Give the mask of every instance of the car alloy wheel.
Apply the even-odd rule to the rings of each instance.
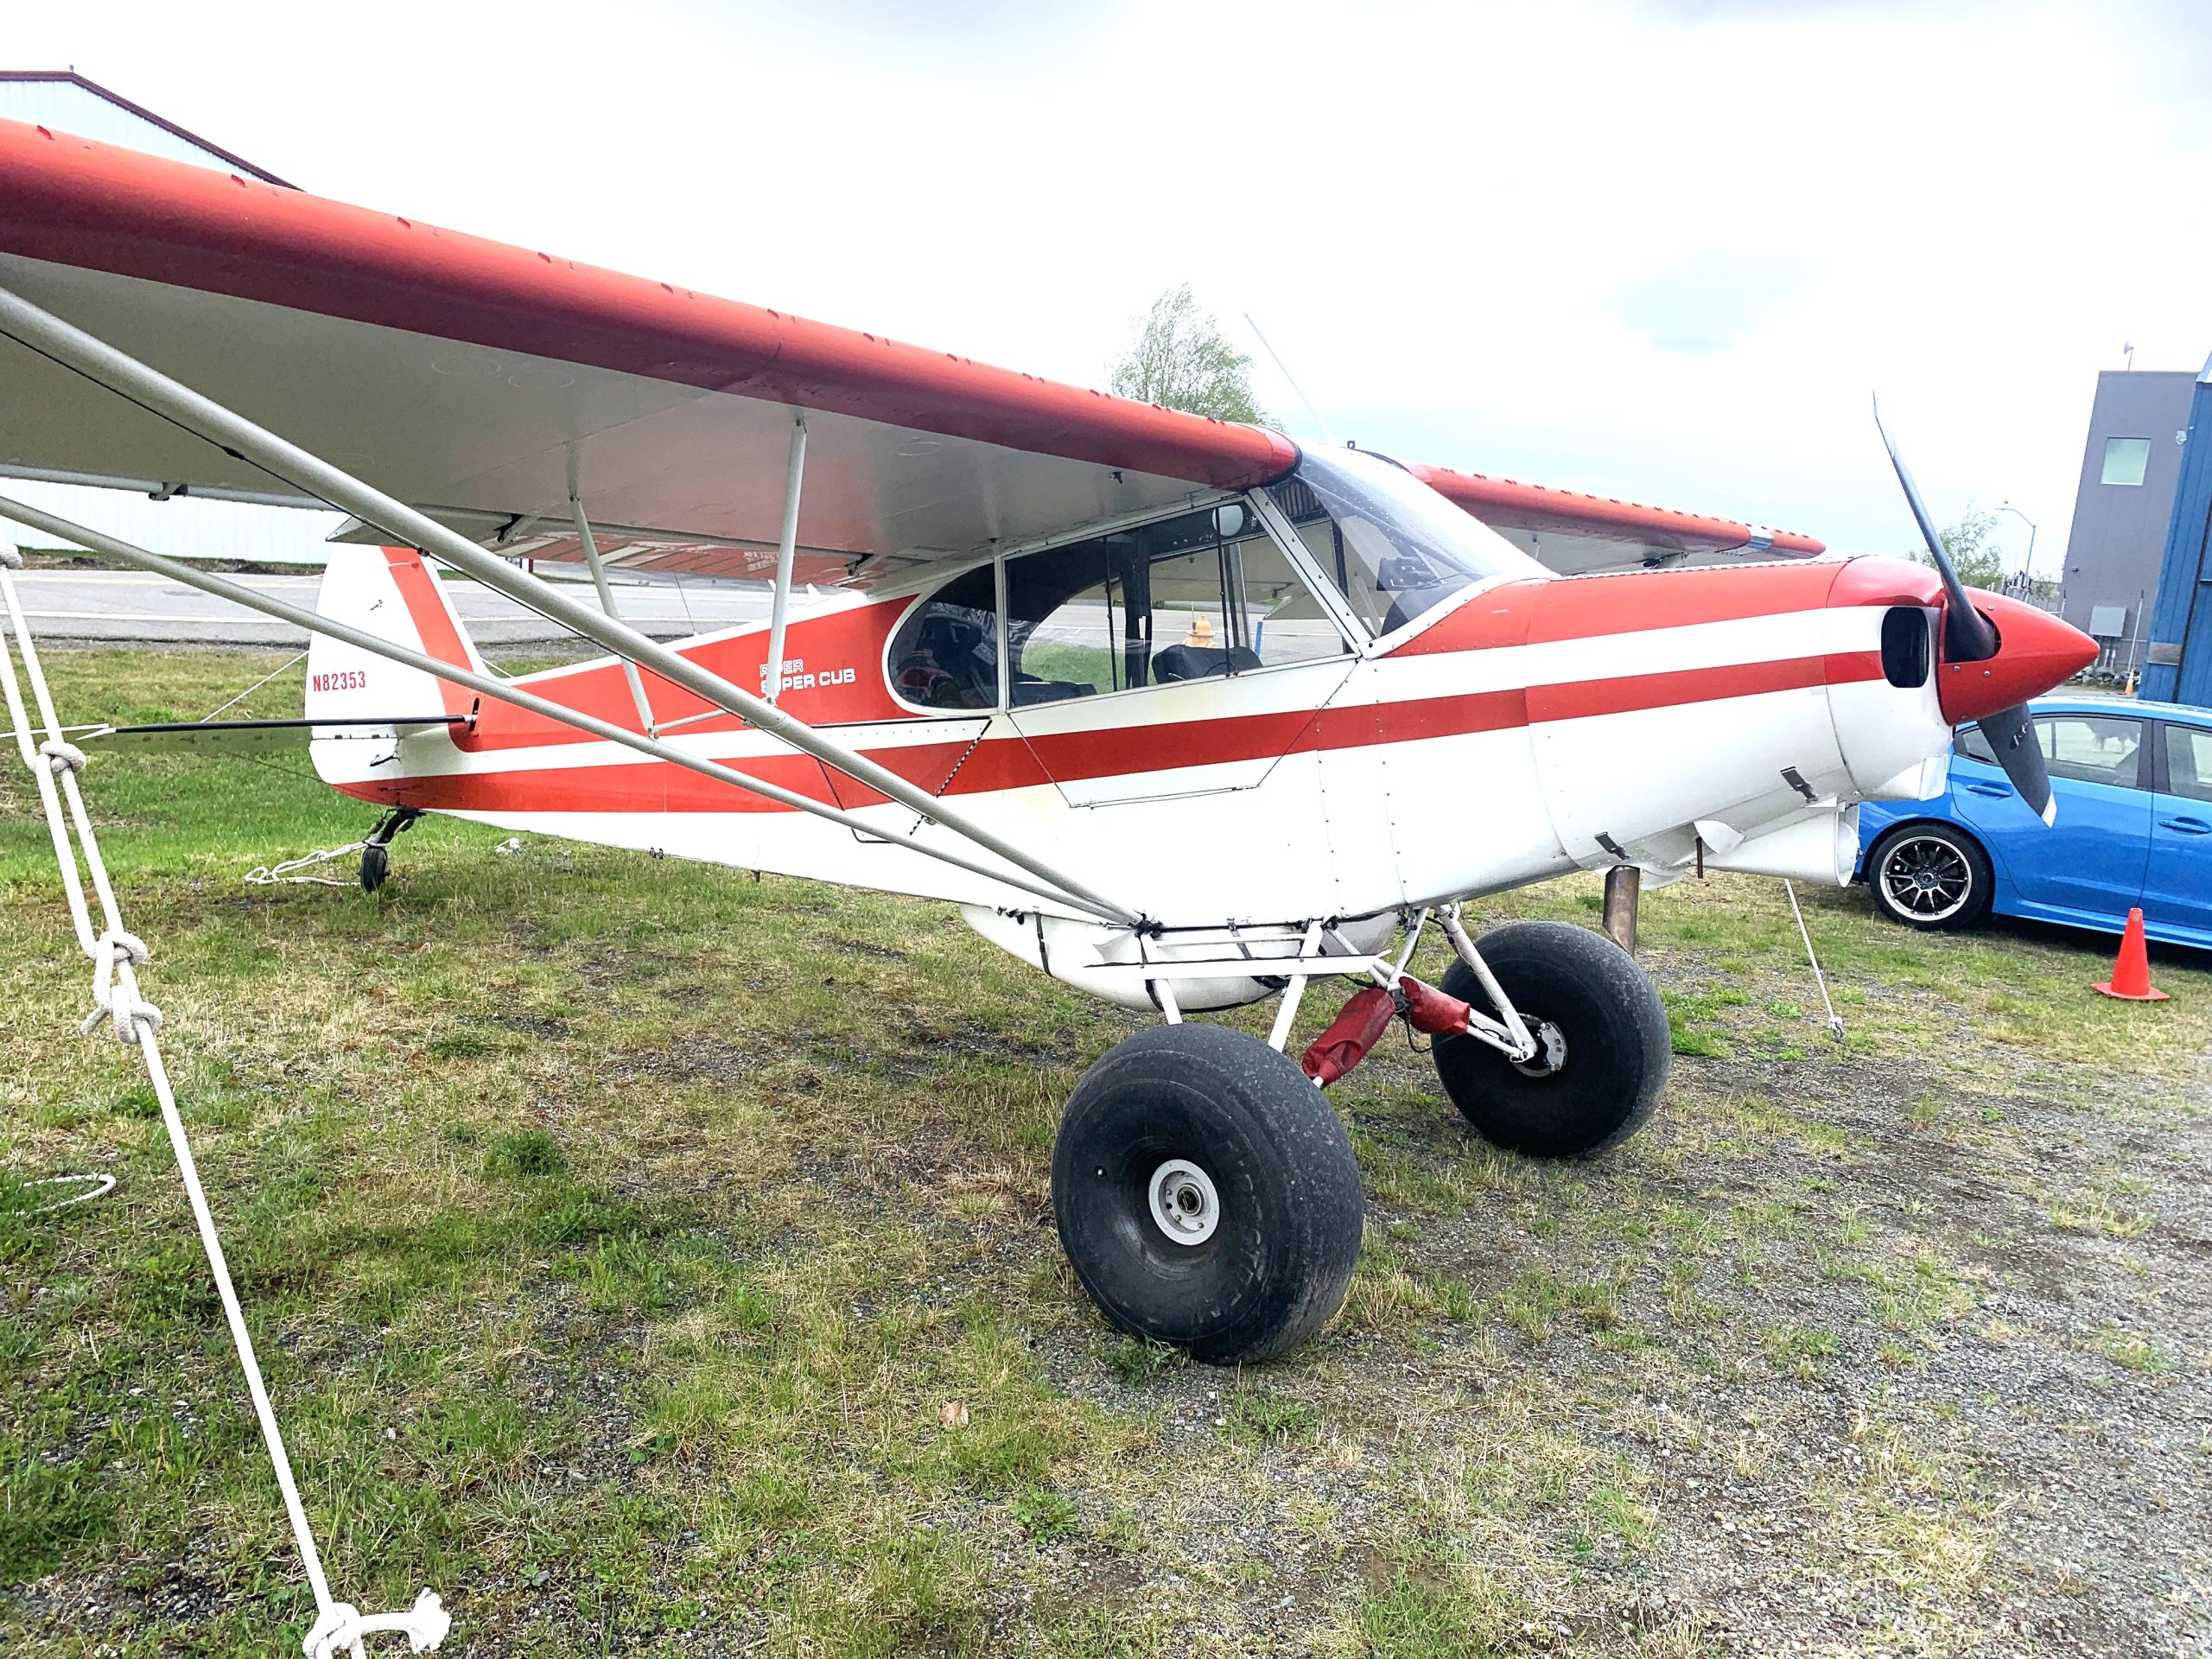
[[[1886,849],[1878,874],[1885,895],[1897,911],[1916,920],[1936,924],[1960,914],[1974,896],[1974,870],[1960,849],[1948,839],[1929,834],[1900,837]]]

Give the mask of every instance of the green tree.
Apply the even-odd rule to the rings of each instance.
[[[1109,389],[1117,395],[1225,420],[1255,424],[1269,423],[1252,394],[1249,379],[1249,355],[1236,349],[1222,334],[1213,315],[1198,308],[1187,283],[1160,295],[1141,321],[1131,346],[1110,367]]]
[[[2006,575],[2002,550],[1996,542],[1997,514],[1969,509],[1958,521],[1938,531],[1946,554],[1963,585],[1985,589],[2001,588]],[[1933,564],[1923,548],[1910,550],[1910,556],[1920,563]]]

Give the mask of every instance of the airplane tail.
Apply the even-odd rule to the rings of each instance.
[[[435,660],[484,673],[485,666],[440,577],[414,549],[334,547],[321,585],[316,613],[414,650]],[[437,719],[471,712],[475,694],[430,674],[318,633],[309,645],[304,715],[309,719]]]

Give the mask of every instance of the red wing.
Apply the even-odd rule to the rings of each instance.
[[[1824,543],[1798,532],[1768,529],[1740,522],[1418,464],[1410,469],[1440,493],[1555,569],[1575,570],[1636,560],[1671,563],[1688,556],[1729,553],[1763,556],[1812,556],[1825,551]]]
[[[786,440],[794,412],[805,413],[810,438],[800,537],[804,580],[871,582],[885,575],[1275,478],[1296,462],[1296,446],[1277,433],[1180,413],[315,197],[270,184],[0,120],[0,283],[492,546],[566,556],[570,491],[581,491],[594,524],[620,525],[628,562],[671,573],[758,577],[779,531]],[[298,501],[296,491],[17,346],[0,347],[0,472],[257,500]],[[1695,550],[1755,540],[1747,527],[1422,468],[1443,493],[1509,535],[1598,544]],[[1807,538],[1776,538],[1777,550],[1817,550]]]
[[[661,541],[730,544],[756,552],[779,536],[789,424],[803,410],[810,426],[801,544],[837,571],[957,556],[1277,476],[1295,462],[1295,447],[1278,435],[1134,402],[230,175],[0,120],[0,283],[485,542],[505,545],[567,525],[572,480],[596,522],[634,526]],[[0,346],[0,471],[263,500],[297,500],[296,491],[22,350]]]

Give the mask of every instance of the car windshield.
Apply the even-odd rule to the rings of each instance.
[[[1378,634],[1394,631],[1473,582],[1546,576],[1545,568],[1392,461],[1355,449],[1307,450],[1290,477],[1270,486],[1270,493],[1366,624]]]

